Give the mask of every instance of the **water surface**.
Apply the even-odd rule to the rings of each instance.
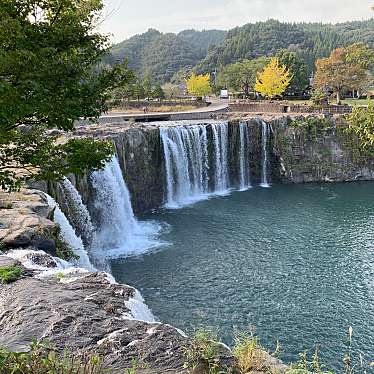
[[[139,289],[157,318],[189,332],[199,327],[215,328],[227,343],[231,343],[236,331],[242,331],[254,326],[262,344],[271,349],[279,339],[283,349],[282,359],[295,360],[301,351],[319,346],[323,358],[328,365],[336,368],[344,353],[348,327],[353,326],[354,351],[374,360],[374,183],[368,183],[326,185],[278,185],[270,189],[254,188],[250,190],[212,199],[178,210],[164,210],[145,218],[169,223],[172,229],[161,238],[172,245],[142,257],[114,260],[111,270],[118,281],[130,284]]]

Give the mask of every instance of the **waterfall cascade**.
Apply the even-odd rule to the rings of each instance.
[[[73,249],[75,254],[80,257],[76,264],[77,265],[85,269],[94,271],[95,270],[91,263],[87,253],[84,247],[82,239],[78,236],[65,215],[60,208],[53,198],[46,194],[49,206],[54,208],[54,214],[53,221],[59,225],[61,238]]]
[[[239,179],[239,190],[242,191],[248,190],[251,186],[250,176],[249,157],[249,135],[248,124],[245,122],[240,122],[239,125],[240,147],[239,152],[239,164],[240,168]]]
[[[91,218],[90,214],[88,210],[84,204],[81,197],[79,193],[69,179],[65,178],[59,185],[60,190],[61,190],[65,205],[68,210],[68,216],[70,221],[76,230],[82,238],[83,241],[86,246],[92,243],[95,231]]]
[[[193,125],[195,126],[183,127],[184,126],[160,128],[160,134],[163,144],[165,161],[167,192],[167,207],[174,208],[201,200],[208,194],[209,173],[207,127],[203,125]]]
[[[96,233],[95,241],[92,246],[92,254],[98,260],[105,258],[122,257],[133,255],[140,254],[151,248],[157,247],[163,244],[156,239],[162,227],[154,222],[138,222],[134,215],[131,204],[130,195],[124,180],[117,158],[113,157],[103,170],[92,173],[91,178],[92,187],[95,191],[95,196],[94,205],[98,215],[99,227]]]
[[[212,124],[213,137],[215,160],[215,193],[226,193],[229,187],[228,164],[228,123],[222,123],[218,124]]]
[[[213,150],[214,156],[214,160],[209,160],[208,144],[207,125],[199,125],[168,127],[161,128],[160,132],[164,153],[167,191],[166,206],[170,208],[176,208],[202,200],[210,196],[211,193],[216,194],[226,192],[229,186],[228,169],[228,123],[212,124],[212,129],[214,144]],[[214,186],[210,186],[210,175],[214,178]]]
[[[264,121],[261,120],[262,134],[262,167],[261,178],[261,182],[260,186],[264,188],[269,188],[270,186],[268,179],[268,136],[269,128],[268,124]]]

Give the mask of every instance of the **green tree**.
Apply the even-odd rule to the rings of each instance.
[[[370,100],[368,108],[354,107],[351,114],[347,115],[347,119],[349,124],[348,132],[355,134],[358,138],[360,142],[360,146],[365,153],[371,156],[374,156],[374,105]]]
[[[138,79],[135,83],[133,89],[133,94],[135,98],[139,101],[141,100],[139,99],[144,99],[145,97],[145,90],[142,82]]]
[[[355,43],[345,48],[346,56],[345,58],[348,63],[352,63],[358,65],[362,68],[367,70],[371,68],[374,64],[374,50],[367,45],[363,43]]]
[[[144,96],[150,98],[148,97],[152,97],[153,90],[152,87],[152,82],[151,75],[148,73],[147,73],[143,81],[142,85],[144,92]]]
[[[156,85],[153,89],[152,93],[152,97],[155,98],[159,99],[163,99],[165,98],[165,94],[161,86],[162,85]]]
[[[269,62],[271,58],[262,57],[252,60],[246,60],[225,66],[220,71],[217,78],[217,83],[218,87],[227,88],[231,90],[238,91],[243,91],[247,97],[252,90],[253,90],[256,82],[257,73],[262,70]]]
[[[304,60],[295,52],[290,51],[285,49],[279,50],[276,56],[278,59],[280,64],[286,66],[286,67],[292,75],[291,83],[287,90],[288,93],[294,93],[299,94],[303,93],[309,84],[308,68]]]
[[[113,89],[125,83],[131,75],[124,64],[116,65],[111,69],[98,71],[95,67],[97,63],[107,52],[107,38],[94,31],[103,6],[101,0],[1,0],[0,5],[0,187],[8,191],[18,189],[24,181],[31,178],[35,179],[56,180],[71,172],[81,174],[87,170],[101,168],[113,153],[113,146],[107,142],[88,139],[74,139],[69,141],[56,143],[56,139],[48,134],[48,130],[55,129],[73,131],[75,121],[81,118],[95,118],[108,109],[108,100]]]

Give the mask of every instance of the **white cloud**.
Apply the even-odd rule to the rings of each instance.
[[[107,16],[102,26],[104,32],[113,34],[113,40],[119,41],[137,33],[141,33],[152,27],[164,32],[177,32],[187,28],[206,29],[216,28],[221,29],[227,29],[250,22],[254,22],[271,18],[292,22],[297,21],[341,22],[349,20],[369,18],[371,14],[370,10],[373,0],[251,0],[127,0],[105,0]]]

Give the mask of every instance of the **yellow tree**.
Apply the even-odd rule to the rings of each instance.
[[[208,74],[202,75],[198,75],[192,74],[186,81],[187,85],[187,89],[190,94],[196,96],[203,97],[211,93],[210,79],[210,75]]]
[[[282,95],[286,90],[290,84],[293,77],[290,73],[288,69],[284,65],[280,65],[278,58],[272,58],[270,62],[264,69],[262,72],[258,73],[256,81],[255,90],[265,97],[269,98],[273,98],[277,96]]]

